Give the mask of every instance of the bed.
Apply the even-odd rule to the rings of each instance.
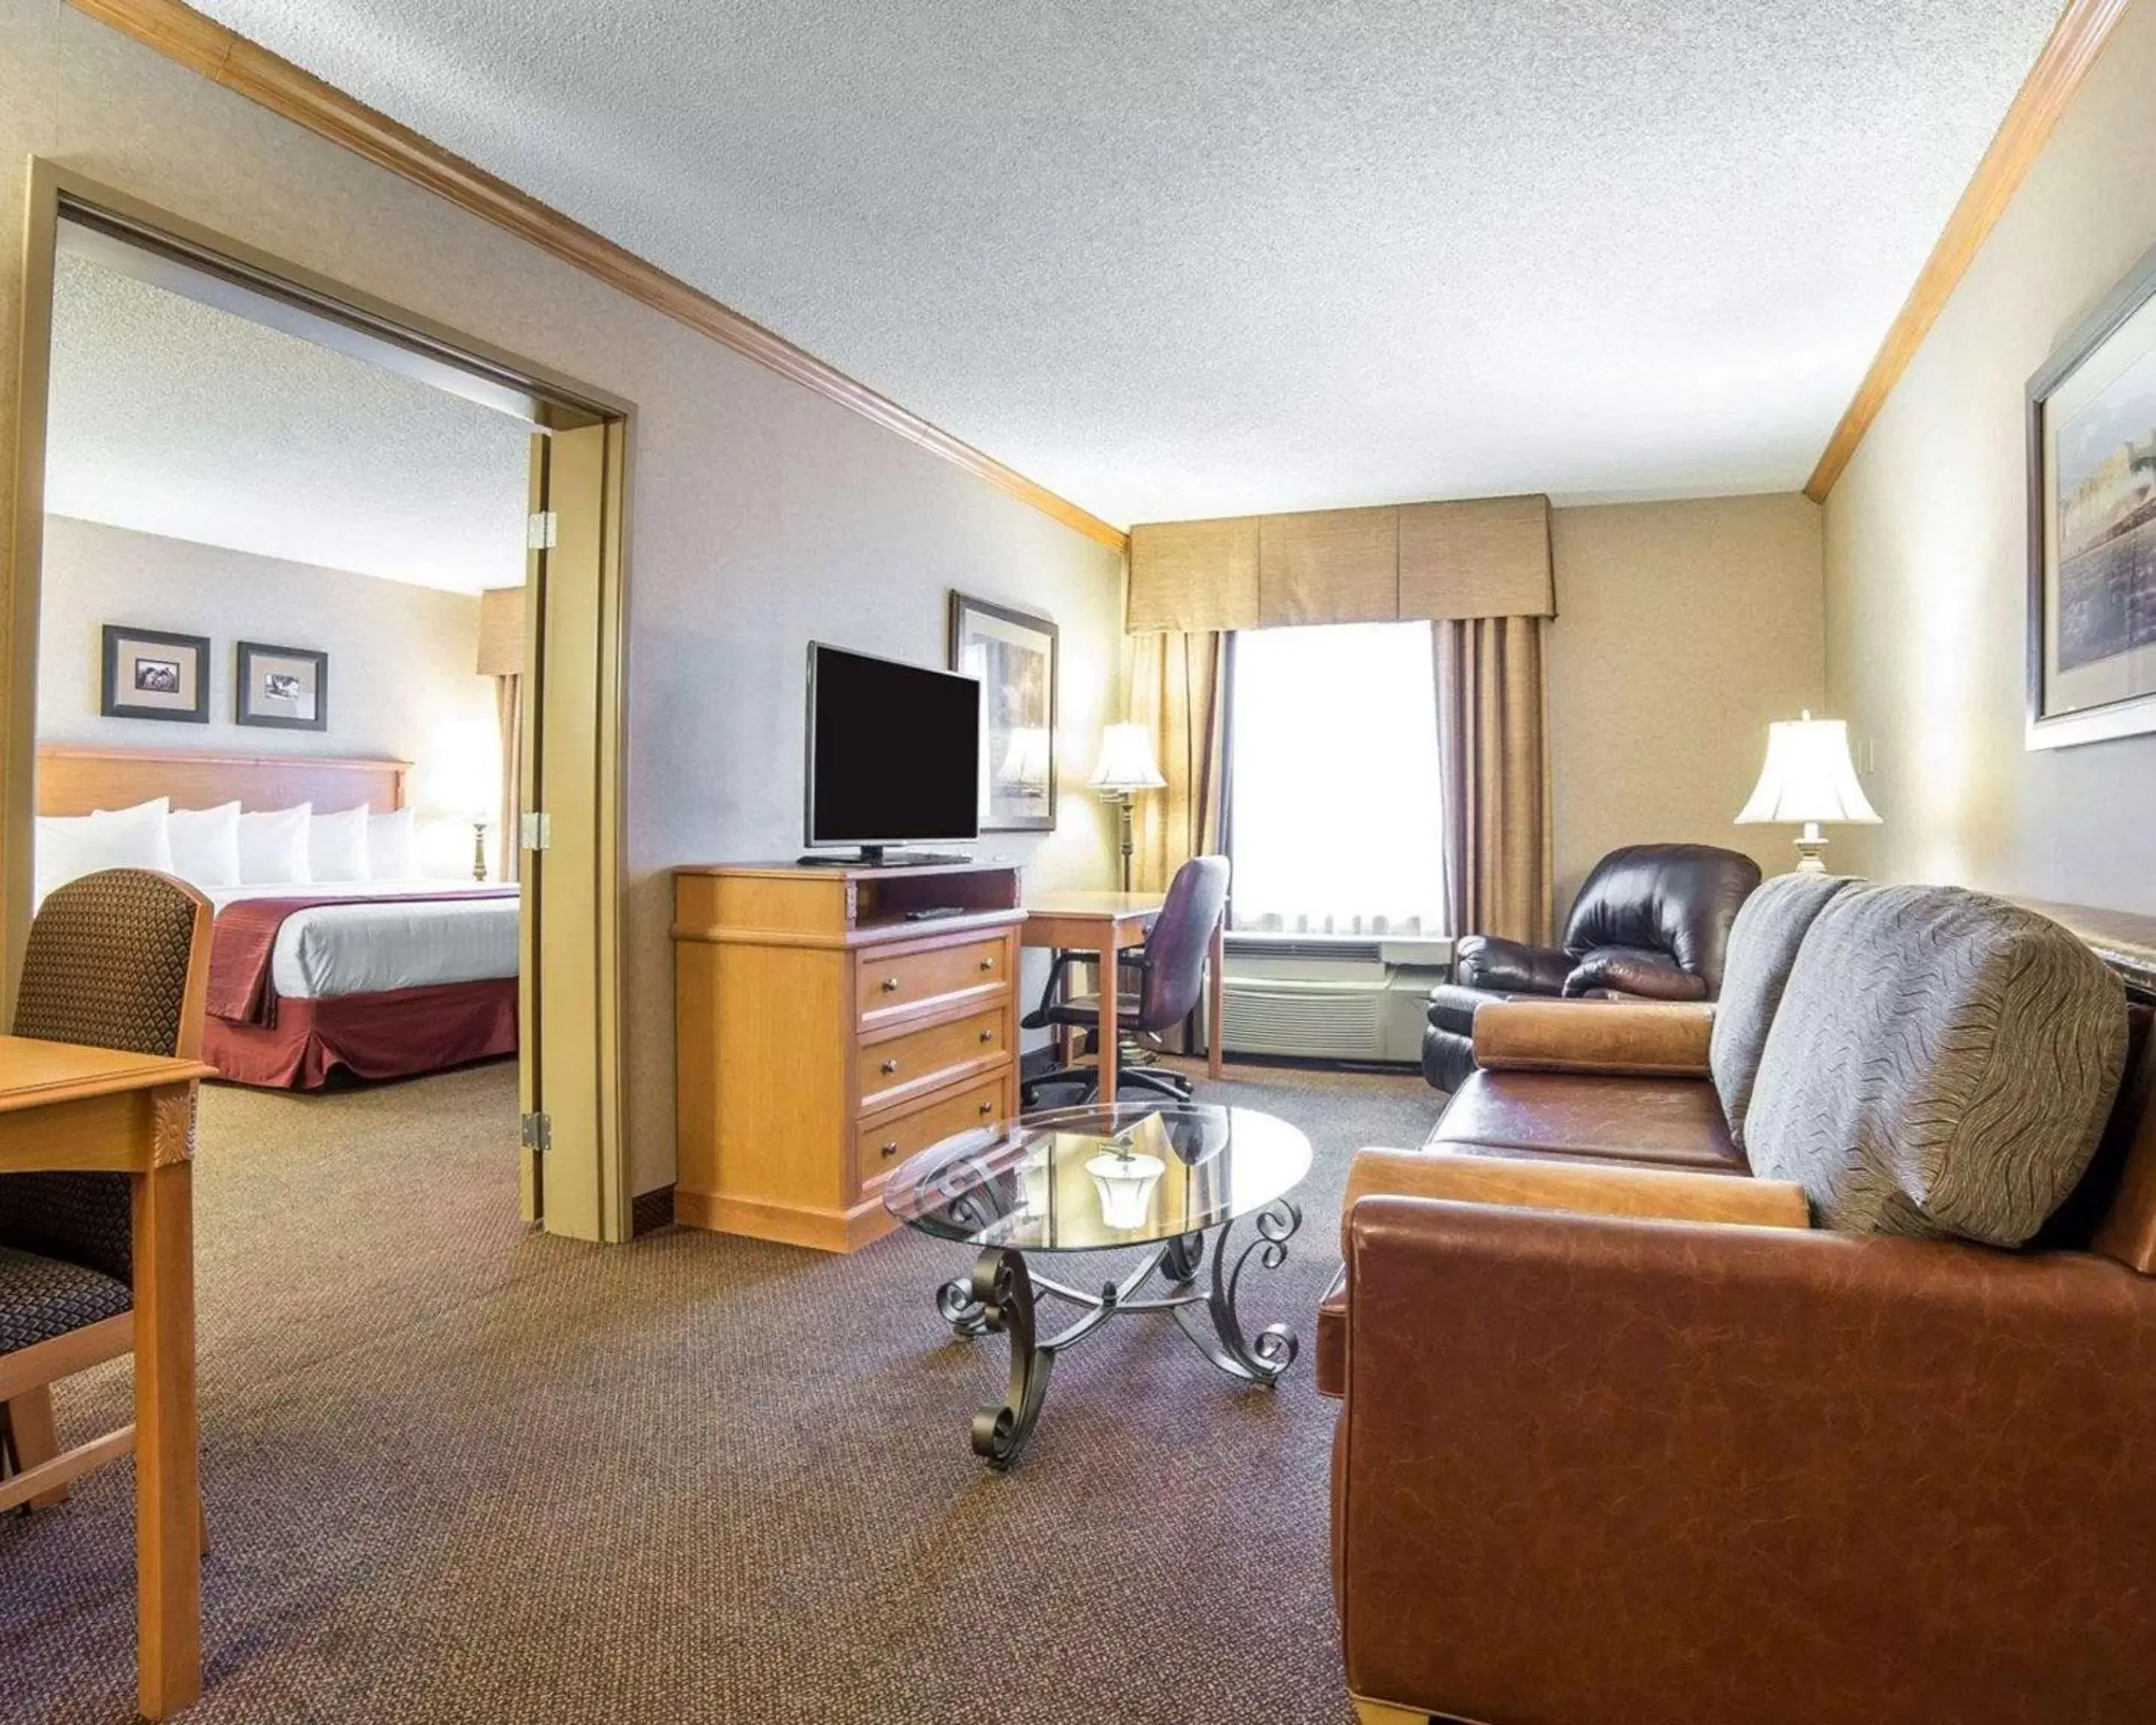
[[[264,1088],[319,1090],[339,1070],[365,1080],[401,1079],[516,1052],[520,898],[516,887],[444,879],[398,878],[205,887],[216,914],[205,1056],[228,1081]],[[404,808],[408,763],[393,760],[235,756],[49,746],[38,749],[38,814],[74,817],[168,798],[173,810],[213,809],[236,800],[247,813],[310,804],[324,812],[362,806],[386,815]]]

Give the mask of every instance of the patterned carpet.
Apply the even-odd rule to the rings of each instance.
[[[1332,1409],[1312,1388],[1308,1343],[1313,1305],[1337,1262],[1337,1210],[1347,1158],[1362,1143],[1419,1143],[1440,1100],[1417,1079],[1337,1078],[1314,1085],[1256,1068],[1219,1092],[1301,1124],[1318,1152],[1288,1264],[1245,1279],[1253,1323],[1286,1319],[1306,1351],[1277,1392],[1250,1391],[1213,1371],[1166,1320],[1122,1319],[1061,1359],[1034,1443],[1015,1473],[992,1475],[967,1450],[968,1416],[1001,1386],[1003,1343],[955,1341],[933,1312],[932,1290],[970,1255],[909,1233],[845,1260],[673,1229],[625,1248],[592,1248],[525,1234],[514,1218],[513,1071],[501,1066],[312,1100],[220,1090],[205,1095],[198,1208],[204,1482],[213,1548],[205,1568],[206,1697],[191,1721],[829,1722],[952,1725],[998,1717],[1056,1725],[1209,1725],[1347,1721],[1326,1573],[1326,1475]],[[131,1472],[124,1465],[95,1476],[59,1510],[0,1522],[0,1718],[118,1724],[133,1717]],[[63,1438],[126,1420],[126,1378],[111,1371],[62,1392]]]

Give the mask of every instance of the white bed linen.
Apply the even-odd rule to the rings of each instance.
[[[276,993],[286,999],[324,999],[459,982],[514,977],[518,972],[519,900],[511,896],[499,899],[326,906],[296,911],[283,922],[272,953],[271,981]],[[211,891],[208,894],[216,911],[247,898],[352,897],[473,890],[476,883],[451,879],[268,884]]]

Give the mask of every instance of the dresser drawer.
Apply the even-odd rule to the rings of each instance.
[[[857,961],[857,1009],[864,1021],[886,1013],[968,990],[1006,984],[1009,980],[1007,943],[1001,937],[886,958],[865,952]]]
[[[860,1047],[858,1057],[859,1091],[864,1112],[879,1105],[891,1092],[912,1090],[952,1076],[968,1063],[998,1055],[1006,1050],[1005,1009],[1001,1005]]]
[[[858,1177],[863,1186],[880,1178],[903,1161],[947,1137],[973,1127],[991,1124],[1000,1117],[1004,1106],[1005,1080],[1000,1073],[962,1091],[856,1128],[855,1162]]]

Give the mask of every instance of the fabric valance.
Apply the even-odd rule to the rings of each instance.
[[[1548,498],[1536,495],[1141,525],[1131,530],[1127,629],[1132,633],[1194,632],[1312,624],[1554,615]]]

